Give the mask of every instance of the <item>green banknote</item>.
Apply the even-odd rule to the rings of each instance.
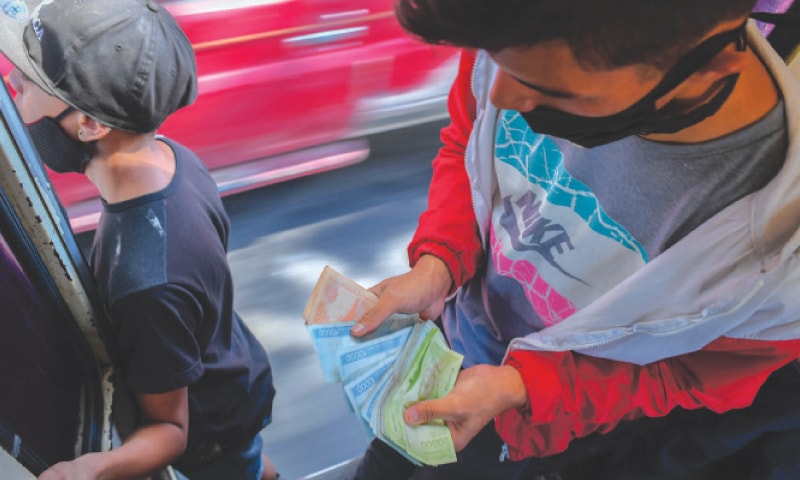
[[[449,429],[440,421],[417,426],[409,426],[403,419],[403,413],[408,406],[418,401],[439,398],[447,394],[454,386],[462,361],[462,356],[449,349],[442,334],[432,322],[423,322],[414,328],[419,331],[409,339],[407,347],[401,356],[400,364],[382,397],[378,406],[377,424],[379,436],[421,463],[429,465],[439,465],[456,461],[456,454]]]

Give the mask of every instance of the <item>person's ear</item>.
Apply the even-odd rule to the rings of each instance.
[[[731,75],[739,73],[745,69],[748,62],[748,50],[739,50],[734,46],[730,46],[714,57],[711,61],[688,78],[685,84],[709,85]]]
[[[85,142],[89,142],[101,140],[107,136],[111,132],[111,128],[86,115],[79,111],[79,114],[77,136],[80,141]]]
[[[708,91],[711,85],[728,76],[742,72],[748,64],[748,50],[738,50],[735,46],[731,46],[718,54],[707,64],[691,75],[682,83],[670,92],[659,99],[656,104],[657,108],[661,108],[675,99],[682,98],[694,98]]]

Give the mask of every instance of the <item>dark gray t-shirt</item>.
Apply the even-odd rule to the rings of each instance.
[[[274,393],[271,368],[265,349],[234,310],[233,278],[227,260],[229,221],[215,184],[205,166],[193,152],[171,140],[162,138],[175,152],[176,168],[174,178],[163,190],[115,204],[106,204],[93,243],[91,261],[98,288],[111,320],[120,369],[130,389],[138,393],[164,393],[188,386],[190,422],[187,451],[177,465],[190,465],[212,444],[233,448],[253,438],[270,420]]]
[[[619,221],[644,247],[651,259],[722,209],[742,197],[765,186],[782,166],[788,144],[784,123],[785,119],[783,100],[761,120],[744,129],[715,140],[699,144],[668,144],[649,141],[637,136],[632,136],[611,144],[591,149],[584,149],[565,141],[553,140],[564,152],[566,168],[571,175],[585,183],[598,198],[608,214]]]

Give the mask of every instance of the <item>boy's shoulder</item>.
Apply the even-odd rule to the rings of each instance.
[[[111,303],[133,293],[167,282],[166,206],[163,201],[151,201],[117,211],[105,210],[95,233],[92,250],[92,262],[97,282]]]

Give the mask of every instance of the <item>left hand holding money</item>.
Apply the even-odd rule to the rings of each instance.
[[[391,313],[402,313],[409,314],[418,313],[423,320],[433,320],[441,314],[452,283],[449,271],[444,263],[439,259],[431,255],[423,255],[412,270],[404,274],[386,279],[370,289],[374,293],[379,297],[376,305],[369,309],[357,322],[351,331],[353,336],[359,337],[374,331]]]
[[[507,409],[523,407],[527,401],[526,388],[517,370],[509,366],[477,365],[460,371],[455,386],[450,393],[438,399],[418,402],[405,409],[404,420],[410,425],[424,424],[437,419],[444,420],[451,432],[456,451],[461,451],[481,429],[499,414]]]

